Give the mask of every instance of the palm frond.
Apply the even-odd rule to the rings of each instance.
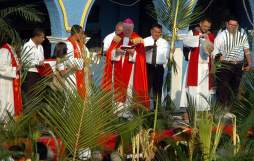
[[[174,19],[176,16],[176,24],[177,30],[185,29],[188,25],[196,20],[201,16],[199,14],[198,16],[198,11],[194,11],[194,7],[196,3],[195,1],[183,0],[179,0],[179,3],[176,3],[176,1],[168,0],[159,0],[157,4],[157,10],[156,14],[151,15],[153,16],[157,15],[156,16],[159,22],[161,22],[169,31],[173,31],[174,25]],[[178,12],[177,10],[178,7]],[[177,16],[176,14],[177,11]]]
[[[21,115],[23,116],[15,117],[8,113],[8,117],[4,119],[6,120],[1,120],[0,127],[0,148],[1,146],[0,154],[0,158],[14,156],[19,155],[25,153],[29,153],[29,155],[33,155],[33,148],[32,146],[33,140],[35,141],[33,137],[33,133],[39,129],[35,128],[32,117],[34,117],[30,111],[30,115],[25,114]],[[18,147],[22,146],[23,148],[22,152],[18,150],[10,151],[10,148],[14,146],[18,146]]]
[[[23,83],[26,77],[28,71],[31,67],[31,60],[29,60],[30,54],[29,52],[33,49],[31,47],[29,50],[27,46],[26,48],[22,48],[20,55],[20,62],[18,63],[22,64],[22,69],[21,78],[21,82]],[[21,44],[23,44],[22,42]]]
[[[42,13],[39,13],[34,7],[36,6],[28,4],[30,5],[24,5],[20,6],[10,7],[0,10],[0,17],[3,18],[7,18],[9,16],[20,16],[20,17],[25,19],[26,21],[33,22],[41,22],[41,19],[39,15]]]
[[[1,32],[0,40],[3,41],[1,40],[6,40],[6,36],[7,37],[11,38],[13,44],[15,42],[20,42],[21,40],[19,36],[19,35],[15,29],[14,29],[7,23],[6,22],[3,18],[0,18],[0,34]]]
[[[244,150],[233,155],[232,155],[234,147],[233,147],[231,143],[228,143],[226,141],[219,151],[218,150],[217,155],[216,160],[219,161],[240,161],[238,160],[245,161],[249,161],[253,160],[253,146],[250,148],[249,149],[247,148]]]
[[[253,79],[254,75],[254,71],[251,71],[243,76],[242,82],[240,86],[241,95],[239,101],[238,101],[234,104],[233,113],[237,116],[237,120],[239,125],[245,125],[254,126],[254,122],[251,118],[254,112],[254,94],[253,96],[254,88],[254,81]]]
[[[156,1],[156,11],[155,13],[152,9],[151,14],[151,16],[157,19],[159,23],[162,23],[164,27],[165,27],[171,32],[172,36],[171,40],[170,41],[170,49],[169,53],[170,57],[168,62],[168,66],[173,68],[174,73],[178,73],[177,72],[176,66],[177,67],[175,60],[174,61],[175,42],[176,41],[178,36],[177,35],[179,30],[183,30],[187,28],[190,24],[199,18],[200,16],[198,11],[194,11],[195,3],[196,5],[196,0],[158,0],[160,1]]]
[[[88,148],[93,148],[98,146],[98,141],[101,136],[109,134],[123,135],[135,129],[142,124],[143,119],[142,117],[138,117],[128,122],[121,122],[117,116],[119,114],[115,110],[118,105],[113,103],[113,94],[104,92],[100,89],[92,85],[88,89],[88,97],[84,100],[80,98],[77,91],[69,85],[70,88],[64,88],[64,92],[55,91],[51,89],[49,85],[52,78],[48,78],[43,80],[37,84],[32,91],[32,99],[25,104],[27,111],[34,109],[41,119],[56,135],[56,136],[61,138],[66,148],[70,153],[73,159],[77,157],[80,150]]]
[[[202,149],[201,147],[203,153],[204,161],[209,161],[211,156],[210,152],[211,150],[212,140],[212,134],[213,122],[212,118],[209,118],[208,113],[209,112],[202,112],[201,115],[201,119],[199,123],[199,131],[200,141],[202,145],[201,144]]]
[[[40,18],[41,13],[39,13],[34,7],[36,6],[28,4],[30,5],[21,5],[12,7],[8,7],[0,10],[0,31],[1,35],[0,36],[0,40],[6,40],[6,38],[10,38],[11,42],[11,44],[15,44],[15,46],[19,46],[16,48],[20,48],[21,44],[21,40],[18,33],[17,32],[14,28],[7,23],[7,20],[12,18],[10,17],[13,16],[18,16],[22,18],[24,18],[24,20],[32,22],[41,22],[41,16]]]

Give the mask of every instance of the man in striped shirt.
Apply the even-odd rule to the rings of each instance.
[[[229,105],[233,102],[234,98],[238,96],[239,87],[243,71],[250,72],[252,62],[251,57],[247,35],[243,29],[239,27],[238,20],[234,17],[229,17],[226,23],[226,29],[219,33],[216,38],[214,44],[214,50],[212,54],[221,64],[221,68],[218,69],[216,73],[217,82],[217,87],[216,94],[218,101],[224,105]],[[247,64],[245,67],[243,64],[245,58],[247,60]]]

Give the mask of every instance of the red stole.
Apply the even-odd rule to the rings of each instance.
[[[198,86],[198,72],[199,58],[199,54],[200,48],[198,47],[191,49],[189,64],[188,67],[187,82],[187,86]],[[213,86],[213,82],[210,71],[211,69],[211,58],[209,55],[209,64],[208,62],[209,68],[209,88],[210,90]],[[213,33],[209,33],[208,36],[210,41],[213,43],[215,38]],[[194,31],[193,30],[193,35],[196,36],[200,34],[200,32]]]
[[[17,72],[17,77],[15,78],[13,78],[13,86],[14,102],[14,112],[15,116],[17,116],[21,115],[22,111],[22,102],[21,89],[21,85],[20,74],[21,73]],[[13,52],[11,48],[8,44],[4,44],[2,47],[7,49],[9,52],[11,56],[11,61],[12,67],[16,67],[17,69],[18,65]]]
[[[83,70],[77,70],[75,73],[76,79],[76,83],[78,94],[83,98],[85,98],[86,94],[85,81],[85,75],[84,68],[81,69]],[[78,49],[77,43],[73,41],[71,37],[69,37],[68,40],[72,45],[74,50],[73,53],[74,51],[74,58],[82,59],[81,53],[82,54]]]
[[[107,52],[106,57],[106,62],[102,79],[102,89],[106,91],[108,91],[112,90],[112,77],[113,63],[114,65],[114,92],[116,100],[120,102],[125,102],[126,100],[128,84],[129,84],[132,68],[133,66],[134,68],[133,83],[134,95],[134,99],[139,103],[141,103],[147,107],[149,107],[148,91],[147,76],[146,65],[145,50],[144,45],[143,43],[139,43],[135,44],[136,56],[136,61],[135,63],[131,62],[129,62],[129,56],[127,53],[125,56],[123,64],[122,61],[122,56],[120,60],[121,61],[113,61],[111,60],[113,51],[114,50],[120,47],[123,43],[123,35],[118,35],[120,36],[116,36],[112,42]],[[137,33],[132,33],[132,34],[129,41],[129,45],[134,45],[133,41],[135,41],[135,39],[140,39],[139,35],[135,34]],[[118,37],[120,41],[116,41],[116,37]]]

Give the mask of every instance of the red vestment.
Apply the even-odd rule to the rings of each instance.
[[[22,112],[22,102],[21,89],[21,85],[20,74],[18,71],[17,74],[16,78],[13,78],[13,89],[14,105],[13,103],[14,107],[14,112],[15,116],[19,116]],[[10,46],[11,45],[5,44],[1,47],[7,49],[9,52],[11,57],[11,61],[12,67],[16,67],[17,69],[18,65],[18,64],[16,60],[13,52]]]
[[[135,46],[136,56],[136,62],[130,62],[128,53],[125,54],[124,62],[122,64],[122,55],[120,61],[112,61],[112,56],[113,52],[123,44],[123,40],[124,36],[122,34],[115,36],[106,54],[106,62],[102,79],[102,86],[103,90],[108,91],[112,90],[112,86],[114,83],[114,93],[115,97],[118,102],[125,102],[127,97],[127,90],[131,75],[133,66],[134,67],[133,80],[134,100],[137,102],[149,107],[148,90],[146,65],[145,50],[143,42],[138,40],[142,40],[139,35],[133,32],[130,37],[128,46]],[[113,76],[113,81],[112,79]]]
[[[77,70],[75,73],[76,78],[76,82],[75,83],[77,87],[77,90],[79,94],[82,98],[85,98],[86,94],[85,81],[85,75],[84,68],[80,69],[82,70]],[[79,52],[79,47],[77,43],[71,39],[73,38],[71,37],[69,37],[68,40],[72,45],[73,47],[74,58],[81,59],[82,59],[82,48],[80,44],[80,50]]]
[[[197,86],[198,84],[198,67],[199,61],[200,47],[196,47],[191,50],[189,62],[188,68],[187,81],[187,86]],[[209,88],[210,90],[213,86],[213,82],[210,71],[211,69],[211,58],[209,55],[209,64],[208,62],[209,68]],[[208,35],[209,41],[213,43],[215,38],[215,37],[213,33],[209,33]],[[193,37],[194,36],[200,35],[200,32],[194,31],[193,33]]]

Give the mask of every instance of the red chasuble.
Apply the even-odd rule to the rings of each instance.
[[[187,82],[187,86],[197,86],[198,84],[198,65],[199,59],[200,49],[201,48],[197,47],[191,50],[189,63],[188,68]],[[213,81],[211,75],[211,73],[209,73],[209,88],[210,90],[213,86]],[[209,39],[213,44],[215,37],[213,33],[209,33],[208,35]],[[211,69],[211,58],[209,55],[209,72]],[[194,31],[193,30],[193,35],[196,36],[200,34],[200,32]]]
[[[114,84],[114,93],[115,97],[118,102],[125,102],[127,97],[127,90],[131,75],[132,71],[132,67],[134,67],[133,83],[134,97],[135,101],[142,104],[148,108],[149,106],[148,92],[147,75],[146,65],[145,50],[143,42],[141,37],[137,34],[133,32],[130,38],[128,46],[135,46],[136,56],[136,62],[129,62],[129,54],[125,54],[124,62],[122,64],[122,56],[120,61],[112,61],[112,55],[114,50],[120,47],[123,43],[123,35],[116,35],[113,40],[107,52],[106,57],[106,62],[102,79],[102,89],[106,91],[112,91],[112,84]],[[112,70],[114,65],[114,71]],[[113,81],[112,79],[113,76]]]
[[[13,86],[14,102],[14,112],[15,116],[17,116],[21,115],[22,111],[22,102],[21,89],[21,85],[20,74],[21,73],[17,72],[17,77],[15,78],[13,78]],[[10,46],[11,45],[6,44],[5,43],[2,47],[7,49],[11,55],[11,61],[12,67],[16,67],[16,69],[18,65],[13,52]]]
[[[86,94],[85,81],[85,75],[84,68],[81,69],[83,70],[77,70],[75,73],[76,78],[76,82],[77,90],[79,94],[82,98],[85,98]],[[81,53],[82,55],[82,49],[83,49],[80,44],[80,50],[79,52],[78,45],[74,40],[73,42],[72,37],[69,37],[67,41],[68,41],[72,44],[74,51],[73,50],[74,54],[74,58],[82,59]]]

